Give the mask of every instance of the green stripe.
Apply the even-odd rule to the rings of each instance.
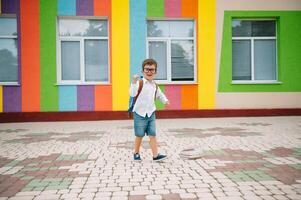
[[[58,89],[56,85],[56,27],[57,5],[57,0],[40,0],[40,8],[39,12],[40,22],[40,61],[41,67],[40,65],[41,81],[41,111],[58,111]]]
[[[164,0],[147,0],[147,17],[164,17]],[[165,107],[165,105],[158,100],[155,101],[157,102],[155,102],[157,110],[163,110]],[[162,86],[159,86],[162,92],[163,92],[164,94],[165,86],[160,85]]]
[[[147,0],[147,17],[164,17],[164,0]]]
[[[161,101],[157,100],[155,102],[157,110],[163,110],[165,108],[165,104],[161,103]],[[164,94],[165,88],[165,86],[160,85],[159,87]]]

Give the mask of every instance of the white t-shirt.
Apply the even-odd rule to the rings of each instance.
[[[133,111],[143,117],[148,116],[149,118],[156,109],[154,96],[156,91],[156,85],[154,81],[149,81],[144,78],[143,79],[143,86],[141,92],[138,97],[134,106]],[[131,83],[130,90],[130,95],[131,97],[135,97],[137,95],[139,87],[139,82],[138,80],[136,84]],[[162,103],[167,104],[165,103],[169,101],[168,100],[164,94],[162,92],[159,87],[158,87],[156,95],[156,98],[160,100]]]

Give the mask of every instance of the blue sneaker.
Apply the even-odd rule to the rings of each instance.
[[[168,156],[159,154],[155,157],[153,157],[153,161],[158,162],[163,160],[167,158],[167,157]]]
[[[135,153],[134,156],[134,161],[141,161],[141,158],[139,153]]]

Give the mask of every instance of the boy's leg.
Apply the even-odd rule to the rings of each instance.
[[[153,157],[153,161],[158,162],[156,161],[160,161],[166,159],[167,156],[166,155],[162,155],[158,153],[158,149],[156,137],[156,133],[155,118],[155,113],[150,117],[148,127],[146,131],[148,136],[149,136],[150,140],[150,146],[152,151]]]
[[[140,147],[142,142],[142,138],[144,137],[136,137],[135,140],[135,146],[134,153],[139,153],[140,151]]]
[[[158,154],[158,150],[156,136],[149,136],[150,140],[150,146],[152,151],[153,157],[156,157]]]
[[[148,125],[146,131],[146,132],[149,137],[150,141],[149,141],[153,156],[154,157],[156,157],[158,154],[158,150],[156,136],[156,118],[155,111],[148,120]]]
[[[138,153],[140,152],[140,148],[142,141],[143,138],[145,134],[146,121],[144,117],[139,116],[138,114],[134,112],[134,126],[135,136],[135,141],[134,154]]]

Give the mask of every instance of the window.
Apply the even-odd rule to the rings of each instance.
[[[107,20],[101,19],[89,19],[67,18],[60,18],[58,25],[59,33],[58,56],[58,64],[59,68],[58,73],[58,80],[59,84],[89,84],[108,83],[109,81],[108,34],[108,25]]]
[[[235,82],[277,82],[276,57],[276,20],[232,20],[232,81]]]
[[[0,17],[0,72],[0,83],[6,85],[13,84],[17,84],[18,82],[18,47],[17,26],[17,21],[15,17]]]
[[[156,60],[158,64],[157,75],[155,79],[160,83],[191,83],[195,82],[196,78],[195,61],[195,36],[194,21],[188,20],[147,20],[147,57],[152,58]]]

